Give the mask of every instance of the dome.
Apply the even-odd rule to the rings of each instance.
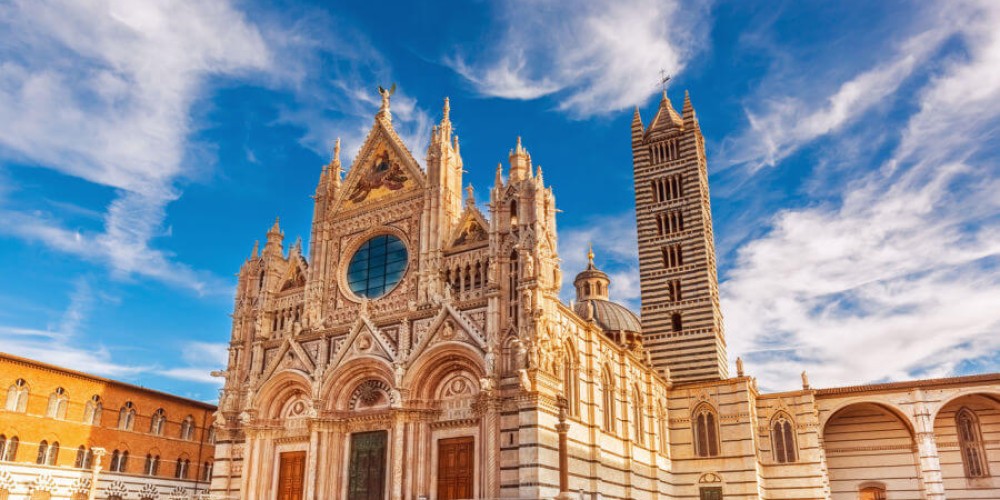
[[[621,305],[607,300],[595,299],[590,299],[577,302],[574,307],[576,313],[582,318],[589,319],[590,315],[588,310],[591,305],[593,309],[593,319],[605,332],[613,332],[617,331],[626,332],[641,333],[641,324],[639,319],[632,311]]]

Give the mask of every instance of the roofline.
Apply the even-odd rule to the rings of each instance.
[[[888,391],[904,389],[911,389],[932,387],[936,386],[961,385],[973,383],[1000,382],[1000,373],[987,373],[985,374],[941,378],[870,384],[820,389],[815,390],[815,395],[819,397],[826,396],[837,396],[850,393]]]
[[[23,357],[0,351],[0,358],[14,362],[49,370],[61,372],[69,375],[109,384],[170,399],[199,407],[206,410],[215,411],[217,406],[205,402],[182,397],[177,395],[156,390],[87,373]]]

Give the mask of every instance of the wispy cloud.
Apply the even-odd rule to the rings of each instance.
[[[445,62],[484,95],[512,99],[532,99],[555,94],[559,109],[577,117],[603,114],[641,103],[656,91],[657,70],[662,69],[673,75],[682,70],[699,47],[706,46],[708,12],[705,6],[685,5],[673,0],[632,0],[628,1],[601,1],[584,3],[515,1],[502,3],[499,24],[489,36],[491,40],[500,39],[480,54],[460,53],[450,55]]]
[[[181,358],[184,362],[183,366],[155,370],[158,374],[176,379],[196,382],[218,386],[222,385],[222,380],[211,376],[212,371],[226,368],[228,360],[228,346],[224,343],[214,343],[191,341],[182,346]]]
[[[210,285],[149,242],[160,233],[166,206],[178,197],[175,182],[196,167],[184,163],[191,126],[190,107],[202,95],[208,77],[240,74],[269,66],[269,52],[257,30],[226,2],[142,3],[110,0],[97,2],[15,1],[0,6],[0,23],[7,38],[0,52],[0,121],[19,125],[0,129],[0,154],[118,190],[118,196],[105,211],[101,234],[86,234],[68,230],[57,220],[41,218],[28,213],[16,214],[6,232],[40,241],[55,249],[101,260],[121,275],[140,274],[203,291]]]
[[[963,363],[986,356],[1000,348],[1000,313],[995,298],[1000,295],[1000,205],[994,196],[1000,181],[995,140],[1000,118],[1000,34],[995,29],[1000,13],[995,3],[985,3],[952,11],[964,48],[963,55],[949,57],[919,93],[918,107],[899,127],[899,144],[884,165],[848,184],[830,204],[780,212],[773,218],[771,232],[739,249],[737,262],[721,286],[731,351],[748,359],[748,369],[760,377],[765,388],[792,388],[798,371],[806,367],[818,385],[827,385],[951,374]],[[841,140],[854,140],[848,133]]]

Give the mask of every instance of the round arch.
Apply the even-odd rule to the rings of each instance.
[[[839,413],[849,407],[860,404],[872,404],[883,408],[892,413],[903,422],[911,436],[912,437],[916,435],[915,430],[916,426],[914,421],[899,407],[892,402],[870,398],[856,398],[841,401],[835,406],[828,410],[828,413],[820,416],[819,428],[824,431],[829,421]]]
[[[357,386],[367,380],[376,380],[390,387],[394,387],[392,370],[386,359],[378,357],[365,355],[353,359],[339,366],[326,376],[322,385],[321,394],[328,410],[346,410],[350,399]]]
[[[940,404],[932,411],[932,422],[936,421],[942,410],[959,399],[970,396],[980,396],[990,400],[1000,407],[1000,392],[990,390],[982,388],[972,388],[968,389],[964,389],[948,396],[948,398],[942,400]]]
[[[410,388],[412,397],[420,399],[433,399],[435,390],[443,379],[452,372],[458,370],[464,370],[469,372],[477,379],[485,377],[485,369],[481,355],[470,346],[462,342],[447,341],[436,345],[422,354],[409,368],[404,378],[404,386]]]
[[[271,419],[278,418],[278,412],[282,408],[289,398],[301,392],[310,397],[310,383],[308,375],[297,369],[288,369],[277,373],[263,385],[254,398],[253,407],[257,410],[257,414],[260,418]]]

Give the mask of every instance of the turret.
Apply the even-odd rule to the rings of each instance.
[[[574,281],[574,285],[576,289],[576,297],[577,302],[594,299],[603,300],[609,300],[609,291],[610,279],[606,273],[597,269],[594,263],[594,255],[592,247],[588,251],[588,264],[586,269],[577,275]]]
[[[515,148],[510,150],[509,157],[510,172],[508,181],[511,183],[519,181],[531,176],[531,159],[530,155],[526,149],[522,147],[520,135],[517,139],[517,143]]]
[[[263,254],[264,257],[276,256],[280,257],[284,254],[283,241],[283,233],[280,228],[280,219],[276,217],[274,224],[267,233],[267,239]]]

